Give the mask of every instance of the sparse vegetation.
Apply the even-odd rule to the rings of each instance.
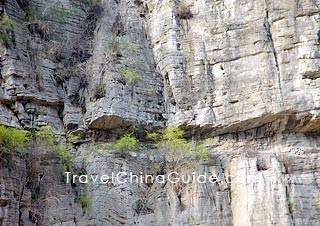
[[[289,210],[290,213],[293,213],[294,201],[292,200],[287,200],[286,202],[286,206]]]
[[[82,209],[82,210],[86,211],[87,210],[90,208],[90,198],[86,196],[77,196],[74,198],[74,202],[77,203],[79,203]]]
[[[15,22],[7,15],[5,16],[3,16],[0,22],[3,28],[6,29],[20,29],[20,26]]]
[[[40,35],[41,38],[46,39],[48,38],[49,34],[52,29],[52,25],[48,23],[48,17],[44,12],[43,10],[36,6],[31,7],[27,5],[23,7],[23,11],[25,12],[25,17],[24,19],[27,27],[31,33],[35,33]]]
[[[75,166],[74,160],[69,150],[68,149],[59,147],[60,148],[56,149],[57,152],[61,160],[62,164],[62,172],[73,172],[73,170]]]
[[[29,5],[26,5],[22,8],[25,13],[25,15],[24,19],[27,23],[28,22],[38,19],[44,19],[44,18],[40,12],[41,10],[40,11],[39,7],[35,6],[31,8]]]
[[[54,18],[58,19],[58,22],[61,23],[65,23],[67,18],[76,16],[80,14],[80,12],[79,10],[74,8],[68,9],[60,8],[56,6],[52,6],[54,7],[50,8],[50,12],[49,14],[54,20]]]
[[[48,41],[51,36],[54,32],[58,25],[56,24],[65,24],[68,18],[74,17],[80,14],[80,12],[78,9],[74,8],[67,9],[60,3],[57,4],[44,9],[38,6],[26,4],[23,8],[25,14],[24,18],[26,26],[32,34],[37,34],[43,39]]]
[[[115,20],[111,29],[112,33],[116,36],[120,36],[124,35],[124,26],[122,22],[120,14],[118,14],[115,19]]]
[[[133,85],[137,84],[140,81],[142,81],[141,75],[136,72],[136,70],[130,70],[126,68],[123,68],[121,71],[126,80]]]
[[[104,97],[105,95],[105,84],[103,82],[99,82],[96,86],[94,92],[94,97],[96,100]]]
[[[166,130],[158,132],[148,133],[148,138],[156,142],[155,146],[161,154],[165,154],[165,159],[167,163],[171,163],[171,166],[175,168],[187,163],[191,163],[195,161],[208,159],[209,155],[210,155],[210,151],[208,147],[205,143],[199,144],[193,141],[189,142],[183,136],[184,132],[178,128],[167,128]]]
[[[2,17],[0,21],[0,39],[3,43],[7,45],[10,40],[10,35],[12,31],[20,29],[20,26],[15,22],[7,15],[6,15]]]
[[[127,40],[124,41],[120,43],[115,39],[113,39],[109,47],[106,52],[107,54],[107,61],[110,62],[114,62],[118,57],[122,57],[123,55],[126,51],[131,53],[131,55],[136,53],[137,49],[136,47],[131,41]],[[125,62],[130,63],[135,62],[135,61],[134,57],[130,56],[126,56],[126,58],[122,61]]]
[[[10,40],[10,36],[9,35],[4,33],[0,33],[0,40],[4,43],[8,43]]]
[[[151,95],[155,93],[155,90],[152,88],[145,88],[144,91],[149,95]]]
[[[44,127],[36,128],[34,135],[35,134],[36,141],[37,145],[51,146],[55,147],[57,144],[55,137],[55,134],[51,126],[42,126]]]
[[[62,165],[62,172],[66,172],[67,171],[72,172],[75,166],[75,164],[72,156],[70,152],[67,148],[65,148],[58,144],[57,140],[56,140],[54,131],[53,131],[52,127],[48,126],[44,126],[40,128],[35,132],[36,143],[37,145],[41,145],[49,147],[52,147],[53,149],[58,155],[61,161]]]
[[[142,199],[138,200],[134,203],[133,208],[135,212],[139,215],[150,214],[150,213],[154,213],[154,210],[149,207],[146,201],[147,200],[140,200]]]
[[[57,20],[58,23],[65,23],[67,18],[75,16],[80,14],[80,11],[74,8],[68,9],[62,8],[64,7],[59,7],[55,5],[51,7],[47,10],[41,10],[41,8],[37,6],[29,7],[31,6],[27,5],[23,7],[23,9],[25,13],[25,21],[28,23],[33,22],[37,20],[43,21],[48,20],[46,21],[53,20]]]
[[[119,56],[121,55],[121,50],[119,46],[119,43],[114,39],[113,39],[109,47],[106,52],[107,54],[106,59],[107,57],[106,61],[109,62],[114,62],[118,57]]]
[[[115,149],[121,153],[121,156],[125,157],[126,153],[131,152],[136,152],[138,148],[138,140],[131,134],[126,134],[121,138],[117,140],[115,145]]]
[[[121,42],[120,47],[121,50],[125,50],[125,49],[130,51],[134,53],[137,51],[137,48],[133,42],[128,40],[124,40],[126,41]]]
[[[0,160],[5,156],[9,156],[14,154],[20,151],[26,146],[31,139],[31,135],[28,131],[22,130],[15,128],[11,128],[3,126],[0,126]]]

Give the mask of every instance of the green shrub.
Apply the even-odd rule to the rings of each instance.
[[[178,167],[184,164],[189,163],[200,160],[207,160],[210,154],[210,151],[206,144],[198,144],[193,141],[189,142],[183,137],[184,133],[180,128],[171,128],[167,128],[166,130],[158,132],[148,133],[147,136],[149,139],[155,141],[155,146],[160,153],[165,155],[166,161],[172,163],[171,165],[174,167]]]
[[[118,41],[117,42],[114,38],[111,42],[109,47],[106,51],[107,55],[106,56],[108,62],[114,62],[118,57],[119,56],[121,55],[121,49],[120,49]]]
[[[0,23],[4,29],[20,29],[20,26],[15,22],[7,15],[5,17],[4,15],[1,19]]]
[[[56,149],[56,150],[61,160],[62,164],[62,172],[73,172],[75,165],[75,163],[73,157],[68,149],[62,148],[60,147]]]
[[[133,85],[134,85],[140,81],[142,81],[141,75],[139,74],[134,70],[129,70],[125,68],[124,67],[121,71],[127,81],[131,83]]]
[[[79,203],[81,206],[81,207],[84,211],[89,209],[90,205],[90,198],[85,196],[76,196],[74,200],[75,203]]]
[[[132,63],[136,61],[136,56],[132,56],[136,53],[137,49],[133,42],[126,40],[119,42],[119,40],[115,39],[113,39],[109,47],[106,51],[107,55],[107,58],[109,62],[114,62],[117,58],[122,57],[126,54],[125,59],[122,60],[123,63]]]
[[[60,159],[62,164],[62,169],[60,169],[64,172],[72,172],[75,166],[74,160],[70,152],[67,148],[63,148],[57,141],[55,136],[55,132],[53,130],[51,126],[43,126],[38,129],[35,133],[36,142],[38,145],[42,145],[53,148],[53,149],[58,155]]]
[[[120,45],[119,48],[122,50],[126,50],[130,51],[134,53],[138,50],[137,49],[135,45],[132,41],[128,40],[124,40]]]
[[[287,200],[286,202],[286,206],[289,210],[291,214],[292,213],[294,205],[294,201],[292,200]]]
[[[145,88],[144,91],[149,95],[151,95],[155,93],[155,90],[152,88]]]
[[[10,40],[10,32],[12,32],[14,30],[19,30],[20,28],[20,26],[15,22],[7,15],[5,16],[3,16],[0,21],[0,40],[7,45]]]
[[[0,126],[0,161],[4,155],[11,155],[16,153],[25,147],[27,144],[31,139],[31,135],[28,131],[22,130],[20,130],[16,128],[11,128],[3,126]]]
[[[55,147],[57,144],[55,137],[55,134],[51,126],[43,126],[41,127],[36,129],[35,134],[35,136],[37,144],[48,146],[50,146]]]
[[[10,36],[9,35],[4,33],[0,33],[0,40],[1,40],[6,43],[10,41]]]
[[[25,12],[25,18],[24,18],[26,22],[33,22],[36,20],[50,20],[55,19],[60,23],[64,23],[67,18],[70,17],[76,16],[80,14],[80,12],[77,8],[66,9],[62,7],[54,6],[50,7],[49,9],[44,11],[39,7],[35,6],[31,7],[27,5],[28,6],[23,7],[23,11]]]
[[[116,141],[115,148],[118,152],[119,150],[123,157],[126,153],[131,152],[136,152],[138,147],[138,141],[135,137],[130,134],[126,134],[121,138]]]
[[[80,14],[80,11],[74,8],[68,9],[60,8],[56,6],[52,6],[54,7],[50,8],[50,16],[53,17],[54,17],[59,20],[57,21],[60,23],[64,23],[68,17],[72,17],[76,16]]]
[[[25,20],[27,22],[33,21],[37,19],[44,19],[41,13],[40,13],[41,11],[39,7],[35,6],[31,8],[29,7],[31,6],[27,5],[22,8],[25,13],[24,21]]]

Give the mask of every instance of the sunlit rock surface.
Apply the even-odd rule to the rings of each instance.
[[[159,163],[146,145],[141,155],[132,154],[126,158],[118,156],[108,147],[96,148],[95,142],[113,138],[128,132],[136,132],[143,143],[143,131],[179,125],[189,138],[216,137],[217,143],[211,147],[212,157],[207,161],[196,164],[194,171],[233,176],[232,183],[201,184],[191,183],[181,187],[168,184],[118,184],[100,185],[91,183],[77,186],[66,184],[60,173],[61,163],[52,149],[30,145],[24,154],[0,161],[0,223],[7,226],[16,225],[91,225],[210,226],[214,225],[237,226],[302,225],[313,226],[320,225],[320,156],[319,152],[320,104],[320,2],[311,0],[292,1],[258,0],[199,1],[193,0],[178,1],[168,0],[104,0],[98,4],[84,0],[1,0],[0,5],[1,17],[8,15],[19,27],[8,31],[10,40],[0,46],[0,124],[29,130],[49,124],[62,136],[66,133],[81,135],[83,139],[72,150],[79,169],[78,174],[108,174],[121,171],[150,174],[169,174],[168,170],[159,173]],[[90,198],[90,208],[82,208],[77,199],[83,196]]]

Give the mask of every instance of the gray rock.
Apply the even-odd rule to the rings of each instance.
[[[162,155],[152,155],[147,145],[140,154],[130,153],[124,159],[109,147],[96,147],[96,141],[111,141],[121,134],[135,131],[142,140],[144,131],[163,128],[167,126],[180,126],[189,138],[217,137],[211,146],[212,156],[209,160],[195,164],[195,172],[217,175],[232,176],[231,184],[223,180],[216,183],[160,184],[119,183],[67,185],[61,176],[62,159],[52,148],[31,144],[25,152],[11,158],[0,159],[0,225],[164,225],[204,226],[219,225],[254,226],[289,225],[320,225],[320,198],[319,133],[320,79],[319,41],[320,19],[319,2],[303,0],[289,3],[284,1],[219,1],[177,1],[165,0],[131,1],[105,0],[98,4],[72,0],[28,0],[31,11],[37,9],[46,17],[25,22],[26,10],[23,1],[9,0],[0,2],[0,11],[18,24],[19,28],[10,33],[11,41],[0,45],[0,125],[30,129],[50,124],[57,133],[80,135],[79,140],[66,145],[72,152],[77,164],[77,174],[109,174],[120,171],[158,175],[168,173],[166,168],[161,169]],[[84,197],[91,201],[87,208]]]

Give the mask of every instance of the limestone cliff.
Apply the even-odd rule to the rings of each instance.
[[[279,225],[312,226],[320,225],[320,110],[320,1],[314,0],[146,0],[0,0],[0,18],[8,17],[12,22],[0,23],[0,124],[30,130],[49,124],[62,138],[72,133],[82,138],[71,146],[80,173],[103,174],[118,171],[127,171],[159,174],[157,156],[148,157],[148,145],[139,156],[132,154],[126,158],[115,155],[101,155],[100,151],[93,151],[97,143],[108,142],[128,132],[132,132],[145,143],[145,132],[171,126],[178,126],[184,130],[188,139],[214,138],[216,142],[211,147],[212,156],[209,161],[201,162],[195,166],[198,171],[230,175],[238,179],[236,183],[188,184],[177,192],[168,184],[123,184],[101,185],[93,184],[72,186],[66,183],[57,170],[62,161],[50,149],[30,144],[24,153],[0,162],[0,224],[5,225],[100,225],[115,226],[119,225],[208,226],[214,225],[253,226]],[[80,193],[90,197],[90,207],[84,210],[75,200]],[[104,154],[108,148],[102,147]]]

